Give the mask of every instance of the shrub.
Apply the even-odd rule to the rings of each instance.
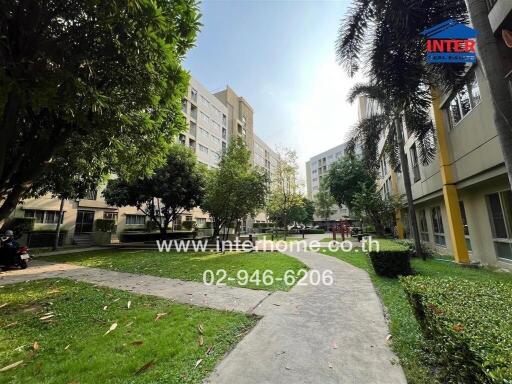
[[[56,230],[42,230],[38,231],[33,231],[27,234],[27,247],[50,247],[54,245],[55,238],[56,234]],[[58,244],[62,246],[67,235],[67,230],[61,229],[59,235],[59,240]]]
[[[16,239],[20,238],[22,235],[27,234],[32,231],[33,231],[35,222],[35,218],[29,218],[13,217],[6,220],[0,230],[0,232],[2,235],[8,230],[12,230],[14,233]]]
[[[181,223],[182,230],[191,230],[196,227],[196,221],[190,220],[186,220]]]
[[[398,245],[390,247],[381,246],[380,251],[370,251],[369,256],[373,267],[376,274],[380,276],[395,278],[401,275],[404,276],[408,275],[412,273],[410,262],[410,255],[409,250],[403,247]]]
[[[101,232],[116,232],[116,228],[117,228],[115,220],[109,219],[98,219],[96,220],[95,221],[95,230]]]
[[[411,256],[415,256],[416,254],[416,249],[414,241],[410,239],[399,239],[394,241],[397,241],[395,242],[409,249]],[[438,256],[430,247],[423,245],[422,243],[421,248],[423,252],[426,257],[433,257],[431,258]]]
[[[419,277],[404,277],[401,281],[427,342],[427,347],[432,353],[441,369],[443,382],[470,383],[493,383],[505,384],[512,383],[512,284],[493,281],[469,281],[458,278],[431,278]]]
[[[130,231],[123,231],[120,235],[120,242],[154,242],[160,239],[160,232],[155,232],[151,233]],[[171,232],[169,231],[164,238],[170,240],[174,239],[193,238],[194,234],[192,231],[174,232],[176,231]]]
[[[326,232],[322,229],[305,229],[304,232],[304,234],[323,234]],[[302,233],[302,231],[299,231],[299,233]]]
[[[366,225],[368,226],[364,226],[363,231],[363,232],[368,233],[375,233],[376,231],[374,226],[372,225]]]

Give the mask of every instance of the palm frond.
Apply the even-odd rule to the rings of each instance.
[[[354,0],[353,5],[348,11],[347,15],[342,21],[338,33],[338,37],[336,41],[336,54],[338,62],[345,67],[351,77],[359,70],[360,60],[360,55],[364,42],[365,34],[369,24],[373,18],[373,14],[372,0]]]
[[[362,119],[353,129],[351,135],[352,146],[360,148],[365,166],[369,170],[375,170],[378,166],[379,159],[378,144],[386,128],[390,124],[390,120],[388,116],[384,114],[376,114]]]

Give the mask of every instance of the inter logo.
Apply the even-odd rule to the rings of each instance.
[[[432,64],[441,63],[476,63],[476,42],[474,40],[478,33],[477,31],[465,25],[452,20],[446,21],[420,33],[427,38],[426,44],[427,58],[427,62]]]

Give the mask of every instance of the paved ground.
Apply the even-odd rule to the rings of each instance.
[[[206,382],[213,384],[243,383],[252,384],[406,384],[405,376],[386,340],[388,333],[381,305],[367,273],[335,258],[316,253],[303,251],[285,253],[297,258],[309,266],[311,270],[304,281],[305,285],[297,285],[289,292],[272,293],[240,288],[208,286],[198,283],[69,265],[34,261],[27,270],[0,273],[0,285],[28,280],[55,277],[66,277],[103,286],[172,299],[184,303],[256,314],[263,317],[253,329],[218,366]],[[334,285],[312,285],[310,278],[316,274],[313,270],[319,271],[332,270],[334,278]]]
[[[239,383],[242,377],[244,384],[336,384],[401,384],[407,382],[399,364],[392,364],[397,360],[386,343],[388,332],[381,305],[367,273],[331,257],[309,252],[291,253],[289,255],[296,257],[314,269],[321,271],[329,269],[334,271],[334,286],[296,286],[288,293],[276,293],[261,303],[254,313],[264,316],[256,326],[218,366],[208,382],[214,384]]]
[[[68,278],[80,281],[141,294],[152,295],[173,300],[182,303],[208,307],[216,309],[252,313],[253,309],[263,300],[269,296],[270,292],[253,290],[241,288],[224,286],[209,286],[201,283],[144,275],[111,271],[103,269],[85,267],[62,263],[53,263],[36,260],[31,262],[28,269],[22,270],[14,270],[0,273],[0,285],[46,278]]]

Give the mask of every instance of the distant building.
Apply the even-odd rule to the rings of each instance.
[[[335,161],[346,155],[346,143],[344,143],[312,157],[306,164],[306,177],[307,195],[308,199],[313,200],[316,194],[319,190],[322,179],[328,174],[330,168]],[[335,223],[339,223],[341,219],[350,219],[350,213],[348,208],[344,205],[341,207],[335,205],[332,207],[334,212],[326,222],[324,218],[319,217],[315,214],[314,218],[315,224],[323,227],[328,228]]]

